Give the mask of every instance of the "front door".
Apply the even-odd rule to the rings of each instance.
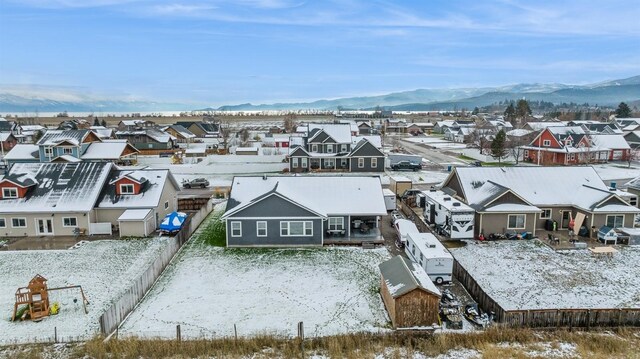
[[[562,216],[560,228],[563,229],[567,229],[569,224],[571,211],[563,211],[562,214]]]
[[[53,227],[52,220],[50,219],[38,219],[36,220],[36,224],[37,230],[39,235],[53,235]]]

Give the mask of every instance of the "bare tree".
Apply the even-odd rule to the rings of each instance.
[[[297,117],[295,114],[291,113],[292,114],[287,114],[284,118],[284,122],[283,124],[284,128],[287,133],[291,133],[295,130]]]
[[[240,138],[243,146],[245,146],[248,144],[250,136],[250,134],[247,128],[243,128],[240,132]]]
[[[635,161],[640,161],[640,146],[636,145],[630,149],[629,155],[627,159],[628,167],[629,168],[631,167],[631,163]]]
[[[231,132],[229,127],[229,123],[225,121],[221,121],[219,125],[219,135],[222,140],[223,150],[226,152],[228,149],[229,140],[231,135]]]
[[[515,158],[515,164],[518,165],[522,154],[525,150],[521,147],[528,144],[528,143],[523,136],[514,136],[512,137],[508,137],[506,144],[507,148],[508,148],[509,154]]]
[[[488,148],[491,141],[487,137],[494,132],[489,129],[480,127],[476,127],[470,134],[472,144],[477,145],[479,149],[480,154],[483,154],[483,151]]]

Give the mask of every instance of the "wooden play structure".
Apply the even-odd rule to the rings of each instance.
[[[89,303],[85,296],[81,286],[79,285],[51,288],[47,288],[47,279],[38,274],[32,278],[27,287],[18,288],[15,295],[14,311],[12,317],[12,321],[22,319],[39,320],[50,315],[50,311],[49,292],[54,291],[72,289],[78,288],[82,296],[84,311],[88,313],[86,306]]]

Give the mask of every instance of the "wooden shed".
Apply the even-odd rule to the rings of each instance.
[[[402,176],[390,176],[390,182],[389,189],[395,193],[398,198],[408,189],[412,189],[412,182],[409,178]]]
[[[397,256],[380,264],[381,278],[381,293],[383,301],[391,319],[394,328],[430,327],[439,324],[439,305],[441,294],[423,269],[417,264],[402,256]]]

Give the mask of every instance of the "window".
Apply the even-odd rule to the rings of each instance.
[[[551,209],[542,209],[542,212],[540,216],[541,219],[550,219],[551,217],[551,213],[552,213]]]
[[[27,227],[26,222],[26,218],[12,218],[12,227],[15,228],[25,228]]]
[[[164,204],[164,208],[166,211],[169,207],[169,203],[167,200]]]
[[[53,148],[51,147],[44,147],[44,155],[47,157],[52,157],[53,155]]]
[[[333,153],[334,151],[333,152],[334,148],[333,145],[327,145],[326,148],[326,153]]]
[[[6,219],[4,218],[0,218],[0,228],[6,228]]]
[[[548,147],[551,146],[551,141],[549,140],[543,140],[543,145],[544,147]]]
[[[257,236],[260,237],[266,237],[267,235],[267,222],[265,221],[258,221],[256,222],[257,230]]]
[[[242,233],[242,223],[238,221],[232,221],[231,224],[231,236],[234,237],[241,237]]]
[[[638,198],[636,197],[630,197],[629,202],[629,204],[633,206],[637,206],[638,200]]]
[[[68,147],[63,147],[63,154],[69,154],[69,155],[73,153],[73,152],[72,148]]]
[[[63,226],[66,227],[77,227],[77,218],[75,217],[63,217],[62,222],[63,220]]]
[[[347,146],[346,144],[342,144],[341,146],[341,150],[340,152],[344,153],[348,151]]]
[[[525,214],[512,214],[508,216],[508,224],[507,228],[510,229],[524,229],[525,227]]]
[[[293,168],[297,168],[298,166],[298,158],[292,158],[292,166]]]
[[[344,218],[342,217],[329,217],[328,222],[328,229],[331,230],[343,230],[344,228]]]
[[[325,158],[324,163],[325,168],[334,168],[335,164],[335,160],[333,159],[326,159]]]
[[[525,159],[529,157],[529,150],[524,150],[524,157]]]
[[[364,158],[358,158],[358,168],[364,168]]]
[[[612,228],[616,228],[623,227],[624,223],[624,215],[610,215],[606,216],[606,226]]]
[[[371,158],[371,167],[373,168],[377,168],[377,158]]]
[[[570,156],[570,160],[573,160],[571,161],[575,160],[575,153],[572,153]]]
[[[317,152],[318,150],[317,144],[312,144],[311,149],[312,152]]]
[[[281,221],[280,224],[281,236],[285,237],[288,236],[313,236],[313,221]]]
[[[301,166],[302,168],[306,168],[308,167],[307,162],[307,158],[301,158]]]
[[[3,198],[18,198],[18,192],[17,188],[13,187],[9,188],[3,188]]]
[[[120,194],[134,194],[134,185],[132,184],[120,184]]]

